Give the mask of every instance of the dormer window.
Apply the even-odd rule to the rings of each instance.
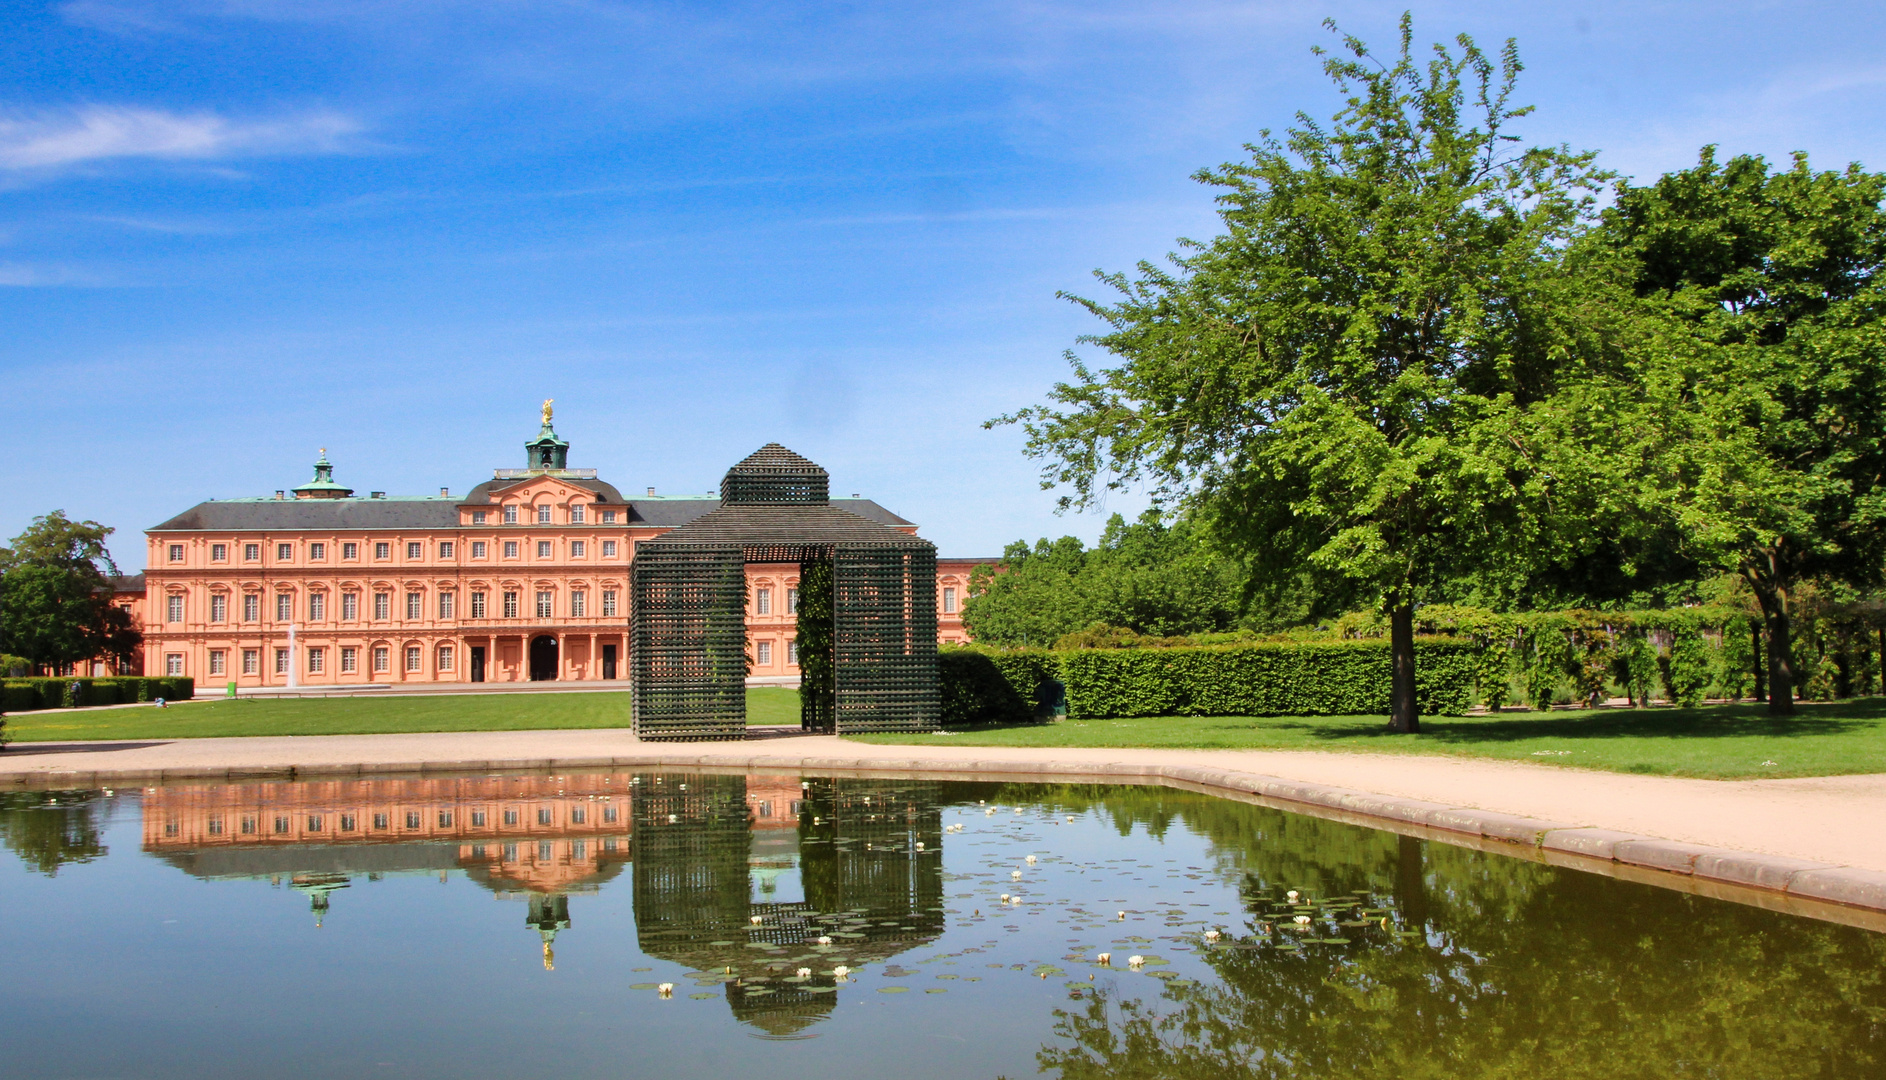
[[[509,504],[503,507],[503,524],[516,524],[518,521],[518,512],[516,504]]]
[[[586,510],[583,504],[578,503],[571,506],[570,515],[571,522],[580,524],[586,522]]]
[[[486,524],[487,518],[487,511],[473,511],[471,516],[473,525],[482,525]]]
[[[600,512],[600,518],[603,523],[612,524],[616,522],[616,511],[612,510],[604,510]]]

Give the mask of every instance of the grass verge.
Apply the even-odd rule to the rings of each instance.
[[[1611,709],[1456,718],[1422,718],[1420,734],[1400,735],[1388,732],[1381,716],[1285,717],[1167,717],[1108,720],[1069,720],[1046,724],[961,729],[938,735],[874,735],[849,737],[870,743],[1059,747],[1121,747],[1292,750],[1444,755],[1526,761],[1629,773],[1720,779],[1774,778],[1886,772],[1886,698],[1867,698],[1835,703],[1800,703],[1794,718],[1771,718],[1759,704],[1709,706],[1697,709]]]
[[[167,709],[149,707],[85,710],[49,710],[8,714],[5,731],[14,741],[82,741],[216,737],[607,728],[630,726],[630,695],[626,692],[590,693],[511,693],[471,695],[394,695],[333,698],[202,700],[178,703]],[[764,687],[747,690],[749,724],[798,724],[798,693],[791,689]]]

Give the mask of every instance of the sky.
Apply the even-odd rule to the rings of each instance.
[[[0,537],[54,508],[111,525],[121,566],[143,567],[142,531],[204,499],[261,495],[305,481],[320,447],[349,487],[407,495],[463,490],[522,459],[547,397],[576,467],[593,467],[627,494],[709,492],[730,463],[775,440],[825,465],[835,494],[860,493],[917,522],[945,556],[992,556],[1017,538],[1098,535],[1108,514],[1142,508],[1130,492],[1090,512],[1059,516],[1017,429],[983,422],[1043,399],[1093,320],[1056,293],[1100,294],[1090,274],[1163,258],[1178,238],[1217,232],[1210,191],[1189,178],[1302,112],[1324,118],[1340,104],[1311,50],[1333,42],[1323,19],[1388,50],[1404,5],[1354,2],[644,3],[607,0],[0,0],[0,463],[8,480]],[[1433,3],[1414,8],[1417,41],[1518,39],[1527,141],[1600,150],[1602,164],[1643,181],[1693,163],[1700,147],[1886,169],[1886,6],[1869,3]]]

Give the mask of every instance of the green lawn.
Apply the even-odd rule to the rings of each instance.
[[[203,700],[175,704],[166,710],[148,707],[76,711],[48,710],[7,715],[5,733],[13,741],[113,740],[192,737],[605,728],[630,726],[630,699],[626,692],[395,696],[342,698]],[[798,692],[781,688],[748,689],[749,724],[798,724]]]
[[[1723,705],[1691,710],[1659,709],[1505,713],[1495,717],[1423,718],[1419,735],[1390,734],[1381,716],[1230,718],[1177,717],[1077,721],[966,730],[937,735],[874,735],[853,737],[875,743],[1061,747],[1144,747],[1305,750],[1433,754],[1529,761],[1621,772],[1722,779],[1810,776],[1886,772],[1886,697],[1827,704],[1801,703],[1795,718],[1769,718],[1763,705]]]

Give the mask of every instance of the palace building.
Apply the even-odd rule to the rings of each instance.
[[[131,604],[144,633],[143,664],[146,674],[189,675],[206,688],[234,681],[239,687],[626,679],[631,565],[638,545],[720,507],[715,495],[626,497],[593,469],[568,468],[569,443],[556,435],[547,401],[540,433],[526,445],[526,467],[500,470],[459,498],[446,489],[430,496],[359,495],[336,480],[324,450],[309,482],[270,496],[206,501],[150,529],[141,599],[122,590],[117,602]],[[749,564],[747,618],[752,681],[789,684],[798,677],[795,636],[798,564]],[[938,559],[938,640],[967,641],[960,613],[974,566],[992,560]],[[866,498],[831,499],[831,507],[915,535],[917,526]],[[760,452],[774,457],[792,452],[771,445]]]

